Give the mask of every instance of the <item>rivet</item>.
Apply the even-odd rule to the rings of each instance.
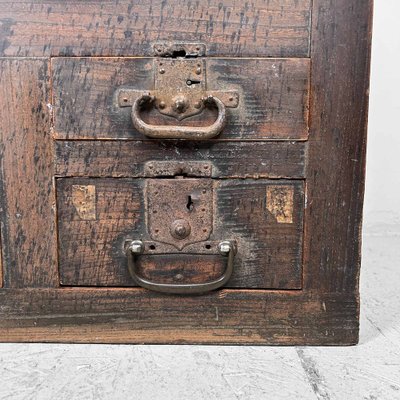
[[[134,241],[133,240],[129,247],[130,251],[135,254],[139,254],[143,252],[144,247],[142,242],[138,240]]]
[[[160,68],[159,71],[160,74],[164,74],[165,73],[165,69],[164,68]]]
[[[175,228],[175,232],[177,236],[183,237],[186,236],[186,230],[184,226],[180,225]]]
[[[232,247],[230,243],[226,241],[222,241],[224,242],[219,243],[218,248],[221,254],[227,255],[231,250],[232,252]]]
[[[165,102],[161,101],[159,104],[159,108],[162,109],[164,109],[166,106]]]
[[[181,280],[183,279],[183,275],[181,274],[177,274],[175,277],[175,279],[180,281]]]
[[[170,232],[173,237],[179,240],[181,240],[190,235],[191,229],[190,225],[186,220],[180,219],[181,220],[176,220],[171,224],[170,228]]]
[[[196,74],[199,75],[201,74],[201,68],[197,68],[196,70]]]

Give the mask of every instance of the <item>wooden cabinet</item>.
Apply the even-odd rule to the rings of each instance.
[[[354,344],[358,341],[360,240],[364,178],[372,4],[368,1],[284,0],[242,2],[126,1],[93,3],[68,1],[0,3],[0,150],[1,236],[0,341],[53,341],[133,343]]]

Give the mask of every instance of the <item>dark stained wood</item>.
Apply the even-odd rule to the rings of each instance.
[[[161,343],[182,344],[186,343],[312,345],[354,344],[358,342],[357,294],[344,295],[337,293],[306,293],[299,291],[288,291],[274,292],[224,289],[202,296],[166,296],[140,289],[89,289],[65,288],[61,290],[0,290],[1,315],[0,334],[2,341],[20,341],[116,343]]]
[[[138,269],[139,275],[154,282],[171,284],[190,283],[194,284],[199,283],[205,283],[217,279],[222,276],[226,268],[226,260],[219,255],[211,255],[203,254],[199,255],[187,254],[170,254],[163,254],[140,257]],[[133,286],[131,284],[125,286]]]
[[[244,180],[222,180],[216,189],[215,224],[215,237],[234,237],[238,243],[238,253],[235,258],[235,268],[231,280],[226,285],[234,287],[292,289],[300,289],[302,285],[302,258],[304,195],[303,181],[282,180],[284,181],[259,179],[257,180],[248,179]],[[285,204],[288,205],[288,220],[283,220],[279,217],[283,210]],[[290,192],[289,199],[285,200],[277,194],[279,188],[284,192]],[[267,197],[272,190],[275,198],[279,197],[278,204]]]
[[[206,61],[207,90],[237,90],[240,96],[238,108],[227,108],[227,123],[218,139],[248,140],[280,139],[285,140],[305,140],[308,135],[308,115],[310,64],[309,59],[230,59],[210,59]],[[126,138],[142,140],[147,138],[141,133],[136,131],[132,124],[130,107],[120,108],[117,103],[116,88],[130,87],[140,90],[154,90],[154,79],[153,60],[148,58],[132,58],[128,59],[112,58],[54,58],[52,62],[52,76],[55,123],[55,138],[60,139],[111,139]],[[188,118],[180,122],[157,112],[142,116],[152,125],[211,125],[217,116],[211,112]]]
[[[305,255],[306,259],[305,288],[309,289],[322,290],[328,292],[351,292],[358,291],[358,286],[361,252],[361,226],[364,191],[365,161],[369,81],[369,66],[372,19],[372,1],[358,0],[338,0],[333,4],[326,0],[315,0],[312,49],[312,81],[311,126],[309,156],[307,172],[307,192],[308,206],[306,213]]]
[[[234,272],[226,287],[293,289],[302,288],[302,245],[304,194],[303,181],[247,179],[214,181],[214,221],[210,241],[236,240],[238,249],[235,259]],[[145,179],[100,179],[68,178],[57,180],[60,276],[62,285],[79,286],[136,286],[128,272],[124,244],[129,239],[151,240],[146,223],[146,202],[145,197]],[[175,248],[175,257],[143,256],[141,269],[146,277],[150,277],[157,282],[169,282],[179,273],[193,283],[210,276],[204,281],[209,281],[223,272],[225,260],[220,257],[203,256],[204,262],[200,262],[199,257],[181,256]],[[89,186],[95,194],[91,200],[83,200],[79,191],[76,196],[76,188],[87,191]],[[180,181],[162,179],[173,189]],[[190,262],[198,265],[198,273],[187,267]],[[289,193],[289,199],[285,202],[278,190]],[[181,208],[186,210],[186,194]],[[281,205],[287,203],[286,216]],[[173,216],[176,211],[170,210],[172,220],[178,218]],[[93,216],[86,211],[93,208]],[[278,204],[274,203],[274,198],[278,199]],[[180,268],[177,261],[181,257]],[[155,240],[154,247],[160,244]],[[168,260],[173,260],[168,267]]]
[[[257,0],[250,3],[230,0],[220,1],[215,0],[191,2],[183,0],[154,0],[148,1],[136,0],[78,1],[48,0],[39,2],[30,0],[9,1],[4,0],[0,1],[0,56],[127,56],[152,55],[153,51],[152,46],[155,41],[166,41],[201,42],[207,44],[208,55],[231,56],[246,56],[307,57],[309,53],[309,42],[311,15],[311,0]]]
[[[55,222],[55,195],[52,181],[53,169],[53,159],[51,139],[49,132],[49,116],[48,105],[49,101],[48,82],[49,76],[48,61],[43,59],[2,59],[0,63],[0,135],[1,139],[0,156],[3,165],[0,172],[1,198],[2,211],[1,216],[2,246],[4,265],[4,287],[52,287],[57,285],[56,236]]]
[[[64,123],[72,139],[87,137],[86,141],[67,140],[58,129],[50,129],[51,89],[48,59],[0,59],[0,196],[0,212],[4,287],[0,289],[0,340],[6,342],[24,341],[122,343],[175,343],[322,345],[357,344],[359,325],[359,302],[360,237],[364,179],[372,0],[313,0],[311,19],[310,0],[256,0],[252,3],[227,1],[202,3],[177,1],[149,2],[107,1],[63,2],[59,0],[7,2],[0,0],[0,54],[4,56],[67,56],[52,63],[76,68],[53,69],[55,89],[63,87]],[[143,162],[158,160],[191,160],[212,162],[213,181],[220,186],[222,201],[215,203],[228,212],[223,222],[228,231],[244,235],[244,224],[260,224],[260,208],[267,209],[266,225],[273,218],[289,222],[288,201],[283,206],[280,198],[289,198],[290,190],[264,187],[267,180],[273,185],[304,185],[304,230],[302,275],[290,283],[299,290],[223,289],[200,296],[174,296],[158,294],[141,288],[59,287],[56,251],[54,175],[60,182],[93,182],[93,187],[104,181],[113,192],[100,199],[101,208],[93,206],[93,189],[76,188],[79,213],[85,220],[79,221],[70,206],[60,207],[59,216],[74,225],[73,234],[85,233],[122,238],[139,227],[135,219],[142,191],[121,190],[126,182],[139,182],[143,176]],[[311,66],[304,85],[310,84],[310,135],[298,128],[299,114],[287,123],[295,128],[289,136],[306,141],[248,142],[214,141],[192,144],[138,140],[126,130],[127,116],[111,120],[110,95],[115,86],[148,83],[148,75],[128,66],[142,61],[104,58],[110,56],[152,56],[152,40],[198,40],[207,44],[212,84],[225,79],[226,72],[242,79],[239,86],[262,94],[259,101],[271,101],[260,88],[268,86],[283,97],[282,107],[287,107],[287,85],[267,85],[256,78],[263,70],[259,66],[274,63],[297,65],[299,86],[306,64]],[[80,234],[73,244],[67,234],[60,239],[60,255],[64,258],[67,251],[75,267],[61,259],[61,270],[71,268],[70,279],[97,279],[91,269],[80,263],[81,249],[92,249],[91,255],[106,254],[108,243],[88,241]],[[219,274],[218,260],[209,258],[206,262],[193,260],[193,268],[203,271],[195,277],[189,269],[187,278],[195,280]],[[150,257],[142,263],[150,277],[159,278],[160,262]],[[240,276],[252,284],[266,278],[271,280],[280,265],[270,263],[275,270],[253,279],[251,274]],[[95,73],[85,70],[87,60],[72,57],[104,56],[90,62],[100,66]],[[110,263],[104,277],[114,279],[119,263]],[[252,63],[252,80],[243,81],[245,63]],[[276,131],[289,133],[284,120],[274,119]],[[85,109],[89,123],[81,133],[81,110],[77,104]],[[107,137],[111,132],[132,140],[92,140]],[[276,57],[308,57],[311,43],[311,60],[277,60]],[[170,268],[163,280],[180,271],[171,259]],[[261,233],[267,238],[277,232],[269,225]],[[263,123],[262,111],[247,121]],[[264,245],[264,250],[279,258],[279,251]],[[275,59],[241,60],[237,57],[271,57]],[[305,99],[301,113],[303,121],[307,119]],[[60,108],[56,103],[55,122],[57,127]],[[101,226],[102,230],[90,232],[88,226]],[[270,262],[258,253],[256,262]],[[64,199],[67,190],[60,190],[59,202]],[[63,140],[51,143],[51,134]],[[96,220],[100,210],[104,221]],[[246,195],[246,184],[253,188]],[[264,186],[262,201],[259,187]],[[309,33],[312,18],[311,42]]]
[[[88,177],[145,177],[145,163],[152,161],[210,161],[212,165],[212,176],[223,178],[257,178],[287,178],[300,179],[305,177],[305,168],[307,152],[307,143],[303,142],[198,142],[166,141],[162,142],[154,141],[55,141],[55,172],[56,176],[71,177],[75,176]]]
[[[0,233],[0,288],[4,287],[3,286],[3,262],[2,257],[3,259],[1,244],[1,230]]]

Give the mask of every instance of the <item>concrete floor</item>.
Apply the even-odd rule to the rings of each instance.
[[[400,295],[399,284],[400,236],[385,237],[365,237],[364,242],[361,288],[362,297],[361,340],[359,346],[336,348],[312,347],[307,348],[281,347],[158,346],[148,346],[0,344],[0,399],[80,399],[146,399],[179,400],[283,399],[392,400],[400,399]]]

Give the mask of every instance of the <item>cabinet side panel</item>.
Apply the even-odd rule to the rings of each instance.
[[[4,287],[3,286],[3,265],[2,256],[3,258],[1,243],[1,231],[0,234],[0,288]],[[1,203],[0,206],[1,208]]]
[[[334,3],[330,0],[314,0],[312,40],[311,109],[311,119],[308,166],[306,170],[308,207],[306,214],[306,261],[305,288],[332,292],[352,292],[357,290],[360,264],[362,206],[364,191],[366,135],[368,104],[370,49],[372,17],[372,0],[338,0]]]
[[[47,59],[2,59],[0,63],[0,132],[1,144],[0,151],[1,167],[0,176],[2,245],[4,268],[4,287],[54,287],[58,283],[57,272],[55,216],[55,194],[52,178],[53,174],[52,147],[50,131],[50,113],[47,105],[49,96],[48,90],[49,64]]]

